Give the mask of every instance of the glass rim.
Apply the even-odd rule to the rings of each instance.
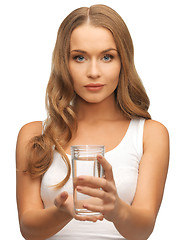
[[[106,146],[104,145],[73,145],[72,144],[71,149],[74,148],[84,148],[82,149],[89,148],[103,148]]]

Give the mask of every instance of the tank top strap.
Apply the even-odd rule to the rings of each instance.
[[[142,157],[143,153],[143,141],[144,127],[145,119],[140,119],[139,121],[138,128],[138,132],[137,136],[138,140],[137,143],[138,141],[138,146],[139,152]]]
[[[139,159],[141,159],[141,158],[143,154],[143,139],[144,127],[145,119],[143,118],[139,118],[141,119],[133,119],[131,123],[131,127],[130,130],[131,130],[129,134],[131,136],[129,136],[132,141],[132,143],[135,150],[136,148],[136,154],[137,154]]]

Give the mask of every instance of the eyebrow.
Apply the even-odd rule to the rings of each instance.
[[[117,51],[118,53],[117,49],[113,48],[109,48],[109,49],[104,50],[100,53],[105,53],[111,51]],[[76,49],[75,49],[71,51],[72,52],[70,53],[75,52],[86,54],[87,52],[82,50]]]

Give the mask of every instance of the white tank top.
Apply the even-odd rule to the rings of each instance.
[[[132,119],[130,123],[127,131],[124,137],[117,147],[110,151],[105,153],[105,157],[110,164],[112,165],[114,178],[119,197],[129,205],[132,203],[136,190],[138,175],[139,164],[143,153],[143,139],[144,119]],[[53,240],[81,240],[83,236],[85,240],[104,240],[125,239],[119,233],[116,229],[112,222],[110,222],[104,219],[103,221],[97,221],[96,223],[84,221],[84,222],[73,219],[66,225],[63,229],[53,236],[48,239]],[[62,191],[66,191],[70,194],[73,194],[72,177],[72,173],[69,180],[62,189],[56,190],[49,186],[56,184],[62,180],[66,176],[67,172],[67,168],[60,154],[55,150],[52,164],[47,171],[43,176],[41,186],[41,195],[45,208],[47,208],[53,205],[55,197]],[[69,160],[71,160],[71,156],[68,154]]]

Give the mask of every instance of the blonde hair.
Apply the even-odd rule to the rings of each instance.
[[[121,61],[121,69],[118,86],[115,91],[116,101],[125,116],[130,119],[135,118],[141,118],[150,119],[151,117],[148,112],[149,104],[149,99],[135,68],[134,61],[134,50],[132,40],[130,34],[126,25],[119,14],[109,7],[102,5],[94,5],[89,8],[85,7],[77,9],[70,13],[64,20],[60,26],[58,32],[55,47],[53,52],[51,73],[46,92],[46,104],[48,116],[46,123],[46,127],[44,132],[41,136],[37,136],[30,141],[28,155],[28,166],[26,171],[33,177],[37,177],[43,175],[47,170],[51,164],[53,159],[53,146],[55,146],[56,150],[60,153],[68,168],[67,176],[59,183],[54,187],[58,188],[62,187],[68,180],[71,172],[71,168],[69,160],[64,150],[64,146],[68,144],[77,128],[77,118],[73,107],[71,103],[75,95],[72,79],[69,70],[68,65],[70,50],[70,39],[72,31],[79,26],[88,22],[92,25],[98,27],[103,27],[109,30],[113,35]]]

